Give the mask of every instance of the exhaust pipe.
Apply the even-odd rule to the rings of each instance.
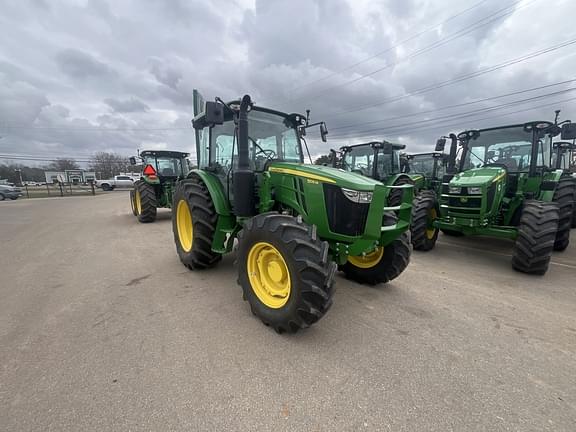
[[[238,119],[238,167],[233,173],[233,206],[235,215],[239,217],[249,217],[255,215],[255,179],[254,172],[250,169],[249,142],[248,111],[252,104],[251,99],[249,95],[245,95],[241,101]]]

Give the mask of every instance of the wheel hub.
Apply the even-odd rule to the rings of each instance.
[[[190,252],[192,248],[193,242],[193,226],[192,219],[189,207],[185,200],[180,200],[178,203],[176,213],[176,222],[179,241],[182,248],[185,252]]]
[[[253,245],[248,254],[247,263],[247,268],[249,280],[253,291],[262,303],[271,308],[280,308],[286,304],[289,298],[291,289],[291,283],[289,271],[286,263],[281,253],[272,244],[265,242],[260,242]]]

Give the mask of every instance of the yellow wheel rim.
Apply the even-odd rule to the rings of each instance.
[[[142,207],[141,202],[141,196],[139,190],[136,190],[134,194],[134,203],[136,211],[137,214],[140,215],[142,211],[141,212]]]
[[[348,256],[348,262],[357,267],[365,269],[373,267],[377,265],[381,260],[384,254],[384,247],[380,247],[375,250],[363,256]]]
[[[428,226],[429,226],[426,230],[426,235],[427,239],[432,240],[438,229],[433,226],[433,221],[437,219],[437,213],[435,208],[429,210],[428,215]]]
[[[266,242],[260,242],[253,245],[249,251],[246,263],[249,281],[253,291],[261,302],[270,308],[277,309],[283,307],[289,299],[291,290],[291,283],[290,274],[286,263],[281,253],[272,245]]]
[[[176,222],[179,241],[182,248],[185,252],[190,252],[192,248],[193,242],[193,226],[191,214],[188,204],[185,200],[180,200],[178,203],[176,213]]]

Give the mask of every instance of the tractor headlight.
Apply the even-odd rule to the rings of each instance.
[[[461,192],[461,188],[457,186],[449,186],[449,193],[452,194],[460,194]]]
[[[482,194],[482,188],[480,187],[468,187],[468,193],[471,195],[478,195]]]
[[[342,188],[342,191],[345,196],[350,200],[357,203],[370,203],[372,200],[373,193],[371,192],[364,192],[353,190]]]

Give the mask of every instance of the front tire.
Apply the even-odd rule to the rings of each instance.
[[[347,278],[363,284],[373,285],[389,282],[397,277],[405,270],[409,263],[411,253],[409,233],[405,232],[388,245],[379,247],[374,251],[364,256],[349,257],[347,262],[339,267],[342,270]],[[384,226],[396,223],[396,216],[393,214],[385,214],[383,222]]]
[[[554,194],[553,201],[557,203],[559,208],[559,221],[554,246],[554,251],[563,251],[568,247],[570,240],[570,232],[572,225],[575,192],[576,186],[572,178],[561,178],[559,181]]]
[[[199,177],[194,177],[177,182],[173,193],[172,220],[173,233],[178,255],[182,263],[191,270],[204,269],[212,266],[221,260],[221,254],[212,251],[212,245],[218,217],[208,189]]]
[[[517,271],[529,274],[539,275],[543,275],[547,272],[554,246],[559,220],[559,212],[558,205],[552,202],[530,201],[526,201],[523,209],[518,228],[518,235],[516,239],[513,251],[512,266]]]
[[[273,327],[277,333],[294,333],[313,324],[323,317],[332,304],[333,288],[332,288],[336,266],[329,258],[329,248],[328,243],[319,239],[316,233],[316,227],[305,224],[301,218],[271,212],[255,216],[247,221],[238,235],[239,240],[237,259],[239,276],[238,282],[242,288],[244,299],[248,301],[252,311],[264,324]]]
[[[144,223],[148,223],[152,222],[156,219],[157,211],[157,200],[155,190],[153,186],[143,181],[139,181],[135,183],[134,196],[134,204],[139,222]]]
[[[433,222],[438,218],[439,211],[435,193],[431,191],[422,191],[414,200],[413,205],[411,231],[412,243],[414,250],[424,251],[428,251],[434,248],[439,234],[439,229],[433,226]]]

